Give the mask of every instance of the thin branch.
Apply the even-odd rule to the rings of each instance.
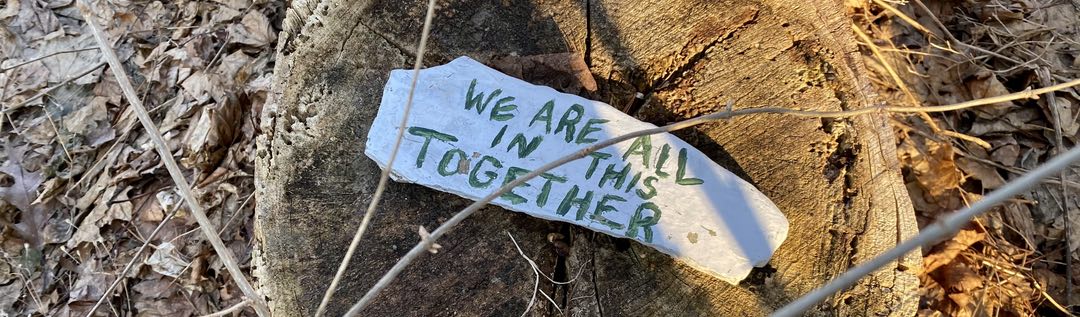
[[[849,117],[866,114],[888,112],[901,113],[940,112],[951,111],[1015,100],[1038,98],[1039,94],[1080,85],[1080,78],[1065,83],[1043,88],[1023,91],[1005,95],[942,106],[908,107],[876,106],[853,110],[841,111],[811,111],[773,107],[768,107],[732,110],[730,101],[726,110],[660,127],[637,131],[599,142],[543,166],[506,184],[487,196],[470,205],[437,228],[427,239],[423,239],[392,267],[349,311],[345,316],[354,316],[365,307],[403,271],[405,267],[421,255],[439,238],[472,214],[506,192],[550,170],[572,161],[582,158],[593,152],[611,145],[641,136],[675,131],[704,123],[726,119],[737,116],[756,114],[784,114],[800,117],[823,118],[832,118]]]
[[[101,62],[86,69],[79,73],[60,82],[53,86],[47,88],[17,104],[10,107],[5,107],[2,111],[3,114],[8,114],[25,106],[34,100],[43,96],[44,96],[76,79],[83,77],[106,65],[106,62]]]
[[[94,311],[101,305],[104,303],[105,299],[109,297],[111,293],[121,282],[129,271],[134,265],[146,248],[170,219],[174,216],[180,208],[176,204],[166,217],[162,219],[158,225],[144,241],[130,261],[126,264],[124,268],[111,285],[106,289],[102,295],[92,307],[87,316],[92,316]]]
[[[916,29],[925,33],[930,34],[934,34],[930,30],[909,16],[883,0],[873,0],[874,3],[890,12]]]
[[[245,298],[244,300],[224,310],[210,314],[201,316],[202,317],[221,317],[226,316],[232,313],[239,311],[247,306],[251,303],[251,300]]]
[[[1069,256],[1071,248],[1070,229],[1070,206],[1069,191],[1067,186],[1062,186],[1062,201],[1061,205],[1063,213],[1064,224],[1065,260],[1065,280],[1067,281],[1065,289],[1065,294],[1073,294],[1072,256]],[[1055,134],[1055,150],[1059,153],[1065,150],[1063,139],[1062,126],[1064,123],[1061,117],[1060,109],[1052,92],[1046,100],[1046,105],[1050,110],[1053,117],[1053,126]],[[1053,82],[1049,68],[1044,66],[1036,70],[1041,84],[1048,84]],[[1060,174],[1060,179],[1063,184],[1067,181],[1067,170],[1063,170]],[[1072,307],[1072,296],[1067,296],[1065,300],[1067,306]]]
[[[516,240],[508,231],[504,231],[510,238],[515,247],[519,253],[527,262],[529,264],[535,275],[534,290],[525,310],[521,316],[523,317],[527,315],[535,302],[536,296],[538,292],[544,296],[558,311],[560,313],[562,313],[562,309],[558,305],[547,293],[539,289],[540,278],[542,273],[535,262],[525,254]]]
[[[413,99],[420,72],[434,14],[436,4],[436,0],[428,0],[425,18],[414,64],[412,77],[408,94],[394,144],[386,167],[381,173],[379,182],[362,220],[330,285],[327,289],[316,312],[315,317],[319,317],[323,315],[358,246],[361,239],[368,226],[385,190],[389,175],[401,144],[412,106]]]
[[[885,69],[898,88],[903,92],[911,106],[917,106],[921,104],[915,97],[907,85],[900,77],[898,73],[870,37],[859,27],[853,23],[850,26],[853,31],[861,40],[867,48],[871,50],[872,55],[876,58]],[[936,123],[925,113],[920,114],[932,128],[935,132],[940,130]]]
[[[556,281],[543,272],[535,262],[525,254],[516,240],[508,231],[504,231],[509,237],[521,257],[525,259],[534,273],[536,279],[534,284],[534,288],[531,299],[527,305],[526,309],[521,316],[526,316],[531,309],[535,301],[537,292],[543,295],[556,309],[561,314],[563,309],[545,292],[538,289],[541,276],[542,277],[555,285],[567,285],[573,283],[581,274],[586,266],[583,266],[579,269],[577,274],[570,280],[563,282]]]
[[[916,236],[899,244],[895,247],[864,263],[859,265],[836,278],[820,288],[805,295],[773,313],[773,317],[801,316],[804,312],[833,294],[849,287],[865,276],[893,261],[920,247],[940,240],[955,233],[975,217],[984,213],[1000,203],[1020,194],[1045,179],[1058,173],[1080,159],[1080,147],[1077,147],[1056,157],[1033,171],[987,195],[981,200],[966,208],[948,215],[926,227]]]
[[[62,134],[51,115],[47,107],[43,104],[41,108],[46,117],[49,122],[52,129],[55,134],[56,141],[60,145],[68,160],[68,163],[71,164],[74,160],[71,153],[67,147]],[[54,102],[52,103],[55,105],[57,104]]]
[[[233,254],[223,243],[193,192],[190,185],[183,175],[167,145],[162,138],[158,129],[135,91],[119,59],[95,20],[93,15],[85,2],[80,0],[78,6],[87,24],[94,36],[117,82],[151,140],[161,160],[166,167],[181,196],[186,202],[204,234],[227,269],[231,277],[247,298],[252,299],[252,305],[259,316],[269,317],[270,313],[267,304],[246,279]],[[94,314],[92,309],[87,316]]]
[[[57,55],[71,53],[76,53],[85,51],[94,50],[98,49],[98,47],[87,47],[89,48],[84,48],[67,50],[59,51],[48,54],[27,60],[11,66],[7,67],[0,68],[0,72],[5,72],[9,70],[17,68],[40,60]]]

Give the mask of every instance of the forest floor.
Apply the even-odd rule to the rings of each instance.
[[[241,304],[244,298],[190,213],[112,74],[74,1],[7,0],[0,11],[0,316],[83,316],[104,296],[98,315],[207,315]],[[272,82],[276,36],[286,9],[278,2],[234,0],[182,1],[91,1],[88,11],[111,24],[104,29],[175,158],[179,161],[215,228],[245,270],[249,270],[254,204],[254,137],[259,131],[258,118]],[[1080,2],[1007,0],[927,3],[848,0],[849,11],[879,92],[895,106],[941,105],[1048,86],[1080,77]],[[924,251],[920,316],[1068,315],[1068,304],[1080,305],[1080,289],[1068,296],[1069,284],[1080,287],[1080,192],[1069,192],[1063,184],[1080,186],[1080,171],[1070,170],[983,216],[952,239]],[[921,225],[966,205],[1075,144],[1080,128],[1080,90],[1073,88],[1031,100],[929,116],[895,116],[894,121],[903,173]],[[234,314],[254,315],[249,307]],[[108,286],[122,278],[115,291]]]

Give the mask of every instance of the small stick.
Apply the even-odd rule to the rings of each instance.
[[[81,1],[77,4],[83,16],[100,47],[104,57],[124,94],[147,133],[160,157],[167,169],[181,196],[187,203],[192,214],[196,219],[204,234],[229,272],[231,277],[244,294],[250,299],[257,314],[262,317],[269,317],[270,313],[267,304],[246,279],[233,254],[223,243],[196,197],[160,134],[158,129],[134,89],[119,59],[95,21],[94,16],[85,2]],[[87,316],[92,316],[92,309]]]
[[[555,301],[542,290],[539,290],[540,277],[542,273],[535,262],[525,254],[516,240],[508,231],[504,231],[510,238],[515,247],[519,253],[527,262],[529,264],[535,275],[534,289],[530,300],[521,316],[523,317],[527,315],[535,302],[537,292],[541,293],[561,314],[562,310]],[[553,280],[549,279],[553,282]]]
[[[102,294],[86,316],[92,316],[94,311],[101,305],[103,304],[106,298],[108,298],[111,293],[121,282],[129,271],[133,266],[136,260],[138,260],[142,253],[169,220],[176,214],[179,209],[179,205],[175,205],[170,212],[157,226],[144,241],[130,261],[126,264],[124,268],[114,281]]]
[[[1070,229],[1070,203],[1068,186],[1062,185],[1062,207],[1064,223],[1065,261],[1065,266],[1066,294],[1073,294],[1072,257],[1070,253],[1071,249]],[[1055,148],[1058,153],[1065,150],[1062,133],[1062,118],[1054,95],[1049,93],[1046,100],[1047,107],[1049,108],[1054,120],[1053,125],[1055,133]],[[1042,84],[1048,84],[1053,82],[1048,67],[1040,67],[1037,71],[1038,76]],[[1067,180],[1067,170],[1063,170],[1060,174],[1060,178],[1063,185]],[[1067,307],[1072,307],[1072,296],[1066,296],[1065,301]]]
[[[414,65],[410,87],[397,134],[386,168],[382,171],[378,185],[359,226],[342,261],[330,285],[327,289],[314,316],[321,317],[324,313],[344,274],[354,253],[358,246],[362,236],[368,226],[385,190],[391,169],[396,158],[408,120],[419,75],[434,14],[436,0],[429,0]]]
[[[873,0],[874,3],[890,12],[899,17],[899,18],[918,30],[928,34],[934,34],[930,30],[912,18],[893,6],[882,0]]]
[[[72,156],[65,143],[62,135],[51,115],[49,112],[48,108],[43,105],[41,108],[49,122],[51,127],[56,135],[56,140],[59,144],[64,152],[68,160],[69,164],[74,161]],[[52,103],[55,105],[55,102]]]
[[[244,308],[250,304],[252,300],[244,298],[244,300],[224,310],[210,314],[202,316],[200,317],[222,317],[238,311]]]
[[[9,70],[17,68],[40,60],[57,55],[69,53],[75,53],[84,51],[95,50],[99,47],[89,47],[87,48],[75,49],[69,50],[59,51],[48,54],[27,60],[14,65],[8,67],[0,68],[0,72],[5,72]]]
[[[71,77],[66,79],[55,85],[47,88],[21,102],[20,103],[10,107],[4,107],[2,113],[6,115],[25,106],[34,100],[43,96],[44,96],[76,79],[83,77],[106,65],[106,62],[101,62]]]
[[[819,288],[805,295],[773,313],[773,317],[800,316],[804,312],[833,294],[849,287],[865,276],[893,261],[920,247],[939,240],[953,234],[975,217],[984,213],[1001,202],[1008,200],[1040,182],[1044,178],[1050,177],[1068,167],[1073,163],[1080,159],[1080,146],[1056,157],[1028,174],[994,191],[969,207],[956,212],[951,213],[923,229],[918,235],[899,244],[895,247],[860,265],[848,271]]]
[[[535,177],[559,166],[584,157],[593,152],[614,144],[641,136],[674,131],[708,122],[721,120],[737,116],[753,114],[785,114],[800,117],[823,118],[836,118],[883,112],[905,113],[938,112],[951,111],[1014,100],[1038,98],[1039,94],[1080,85],[1080,78],[1068,82],[1052,86],[994,97],[941,106],[909,107],[876,106],[853,110],[841,111],[811,111],[774,107],[768,107],[733,110],[726,110],[655,128],[636,131],[599,142],[547,164],[501,187],[491,194],[472,204],[438,227],[427,239],[423,239],[403,257],[347,312],[345,316],[354,316],[365,307],[401,273],[408,265],[422,254],[439,238],[468,217],[501,195]]]

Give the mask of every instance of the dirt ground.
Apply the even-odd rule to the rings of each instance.
[[[105,63],[74,1],[7,0],[0,8],[0,209],[0,315],[85,316],[100,298],[106,298],[97,315],[207,315],[243,302],[243,297],[176,192],[176,188]],[[278,2],[232,0],[182,1],[100,1],[87,3],[92,14],[112,23],[104,28],[143,100],[224,242],[248,270],[252,243],[254,135],[271,80],[277,36],[286,9]],[[1080,77],[1080,2],[1019,0],[917,2],[848,0],[849,13],[881,96],[893,106],[942,105],[1053,85]],[[1067,315],[1080,312],[1080,214],[1078,193],[1063,185],[1080,186],[1080,174],[1072,169],[981,217],[957,236],[925,250],[923,286],[918,294],[922,316],[990,316]],[[1070,88],[1040,98],[942,114],[893,117],[906,184],[922,225],[976,200],[1075,144],[1080,127],[1080,89]],[[249,307],[229,315],[255,315]],[[107,293],[109,286],[119,278],[118,288]]]

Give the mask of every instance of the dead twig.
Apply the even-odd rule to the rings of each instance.
[[[112,291],[124,280],[126,275],[140,257],[147,247],[168,221],[172,219],[180,208],[178,205],[172,207],[170,213],[164,218],[161,221],[155,229],[151,232],[149,236],[145,238],[144,242],[118,275],[114,281],[104,292],[91,309],[87,316],[92,316],[93,312],[108,298]]]
[[[1062,207],[1064,223],[1064,232],[1063,237],[1065,244],[1065,273],[1066,289],[1065,294],[1073,294],[1072,257],[1070,254],[1071,247],[1070,230],[1070,206],[1069,191],[1067,186],[1062,186]],[[1053,117],[1053,126],[1055,134],[1055,150],[1059,153],[1065,150],[1061,128],[1064,123],[1061,118],[1060,109],[1054,96],[1051,92],[1046,99],[1047,105]],[[1050,75],[1050,71],[1048,67],[1040,67],[1037,71],[1038,78],[1043,85],[1050,84],[1053,80]],[[1062,183],[1067,181],[1067,170],[1063,170],[1059,176]],[[1067,307],[1072,307],[1072,296],[1066,296],[1065,302]]]
[[[854,32],[871,52],[874,57],[877,58],[895,84],[903,92],[911,106],[921,106],[921,104],[917,99],[892,65],[888,62],[878,46],[874,44],[872,39],[856,25],[852,23],[851,27]],[[992,148],[989,143],[976,137],[967,135],[953,131],[940,128],[936,122],[926,112],[918,114],[935,133],[939,133],[943,135],[973,142],[987,149]]]
[[[359,226],[341,263],[314,316],[319,317],[323,315],[356,249],[383,195],[390,172],[396,157],[405,132],[419,75],[434,14],[436,0],[429,0],[419,43],[413,69],[413,74],[406,102],[394,144],[386,168],[382,171],[378,185]]]
[[[226,316],[235,312],[239,311],[247,306],[252,303],[250,299],[245,299],[242,301],[221,311],[201,316],[202,317],[221,317]]]
[[[552,278],[542,272],[537,264],[525,254],[516,240],[508,231],[503,231],[507,234],[517,250],[520,256],[526,260],[535,275],[535,282],[532,296],[522,316],[526,316],[535,302],[537,291],[541,294],[556,308],[559,313],[562,313],[562,308],[550,297],[546,293],[539,289],[539,284],[541,276],[554,284],[561,285],[566,285],[576,281],[576,280],[584,270],[585,266],[583,266],[579,269],[577,274],[570,280],[563,282],[556,281]]]
[[[264,300],[245,278],[244,272],[240,269],[232,252],[224,245],[202,207],[193,193],[190,185],[183,175],[167,145],[162,138],[158,129],[137,94],[124,70],[123,66],[112,47],[106,39],[89,8],[85,2],[79,1],[78,6],[88,26],[93,34],[121,89],[150,138],[161,160],[166,167],[181,196],[185,200],[203,232],[233,279],[244,294],[252,301],[252,305],[259,316],[270,317],[268,306]],[[87,316],[92,316],[94,311],[92,309]]]
[[[53,86],[46,88],[38,93],[11,107],[5,107],[1,112],[6,115],[25,106],[35,100],[50,93],[55,90],[71,82],[72,81],[85,76],[106,65],[106,62],[101,62],[73,76],[68,78]]]
[[[535,302],[537,292],[541,294],[561,313],[562,311],[556,302],[545,292],[539,289],[540,277],[541,273],[538,268],[536,263],[523,252],[516,240],[508,231],[504,231],[509,237],[519,253],[527,262],[530,266],[531,270],[534,272],[535,276],[534,290],[525,310],[521,316],[523,317],[527,315]]]
[[[931,31],[917,21],[888,3],[882,0],[873,0],[874,3],[892,13],[916,29],[922,32],[929,34],[934,34]]]
[[[75,49],[59,51],[48,54],[27,60],[14,65],[8,67],[4,67],[0,68],[0,72],[4,72],[47,58],[57,55],[71,53],[76,53],[85,51],[94,50],[98,49],[98,47],[89,47],[87,48]]]
[[[345,316],[354,316],[365,307],[402,272],[404,268],[426,251],[439,238],[472,214],[506,192],[552,169],[584,157],[591,153],[611,145],[642,136],[675,131],[704,123],[722,120],[738,116],[754,114],[780,114],[813,118],[836,118],[856,116],[866,114],[891,112],[899,113],[945,112],[1015,100],[1037,98],[1040,94],[1080,85],[1080,78],[1065,83],[1038,89],[1030,89],[1015,93],[942,106],[908,107],[877,106],[845,111],[812,111],[774,107],[767,107],[732,110],[730,102],[728,107],[722,111],[655,128],[637,131],[602,141],[546,164],[508,183],[481,199],[470,205],[434,230],[428,238],[422,240],[403,257],[347,312]]]

